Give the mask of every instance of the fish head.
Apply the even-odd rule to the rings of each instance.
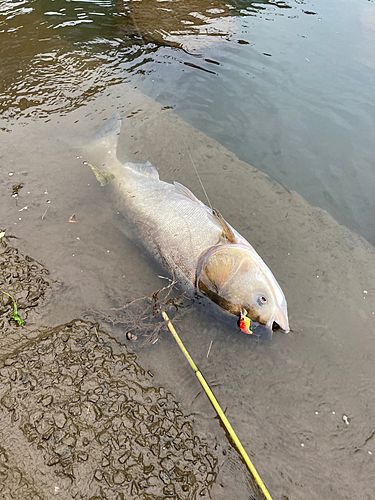
[[[249,245],[240,243],[219,245],[212,247],[200,257],[197,269],[196,281],[198,289],[225,310],[235,315],[240,315],[242,309],[246,309],[248,315],[251,319],[272,329],[275,322],[284,332],[289,332],[289,325],[286,299],[278,283],[270,270],[254,249]]]

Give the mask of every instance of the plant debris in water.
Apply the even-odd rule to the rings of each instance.
[[[96,319],[114,327],[119,326],[122,330],[126,325],[126,337],[128,341],[135,342],[143,339],[142,346],[148,343],[155,344],[158,340],[162,329],[166,327],[160,311],[165,310],[171,318],[183,309],[185,310],[192,304],[192,299],[186,293],[181,291],[176,285],[176,280],[160,276],[163,279],[168,280],[168,284],[152,293],[150,296],[144,296],[129,300],[126,304],[113,308],[106,313],[96,311],[92,311]]]
[[[20,183],[12,186],[12,197],[16,197],[18,196],[20,191],[24,186],[22,183]]]

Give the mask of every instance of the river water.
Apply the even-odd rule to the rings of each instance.
[[[374,374],[375,268],[374,167],[375,92],[374,79],[375,3],[366,1],[325,2],[171,1],[72,1],[22,0],[0,2],[0,150],[1,170],[0,223],[20,237],[26,251],[45,264],[63,285],[43,321],[65,321],[93,310],[108,311],[126,299],[147,294],[161,286],[154,267],[124,237],[114,221],[111,201],[82,166],[82,146],[104,119],[119,111],[125,120],[119,147],[123,159],[149,160],[159,168],[162,177],[186,183],[198,196],[203,197],[187,151],[193,155],[212,203],[251,241],[272,268],[288,298],[292,334],[274,336],[271,344],[258,344],[217,323],[197,304],[179,323],[189,348],[206,373],[260,469],[276,498],[372,498],[374,489]],[[208,435],[215,435],[216,420],[172,342],[163,336],[155,346],[138,350],[141,358],[196,417],[198,423]],[[215,488],[213,498],[249,498],[246,473],[231,461],[224,471],[225,489]],[[11,198],[13,184],[24,184],[17,198]],[[125,343],[121,328],[113,331]],[[67,223],[74,213],[78,223]]]
[[[239,157],[271,175],[289,189],[296,190],[312,203],[328,210],[337,220],[375,243],[374,197],[375,187],[373,131],[375,127],[375,61],[374,57],[375,31],[375,9],[374,2],[347,0],[344,8],[341,2],[263,2],[207,0],[169,1],[146,0],[134,2],[101,0],[95,1],[1,1],[1,45],[2,57],[0,103],[2,113],[8,116],[45,116],[51,112],[65,112],[84,103],[110,85],[129,80],[152,97],[174,108],[180,116],[236,153]]]

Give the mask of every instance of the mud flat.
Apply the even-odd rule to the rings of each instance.
[[[182,182],[203,200],[203,195],[192,165],[196,163],[213,206],[250,241],[270,266],[287,295],[292,332],[287,335],[275,334],[271,343],[261,344],[223,324],[198,304],[181,316],[178,326],[189,350],[209,381],[275,498],[303,499],[370,498],[375,488],[374,475],[375,367],[374,356],[375,314],[375,250],[367,242],[337,223],[327,213],[309,205],[296,193],[290,192],[253,167],[238,160],[235,155],[183,122],[171,109],[165,108],[125,85],[119,85],[106,94],[63,116],[51,115],[43,120],[7,123],[2,135],[0,201],[1,224],[21,238],[17,246],[43,263],[59,286],[38,314],[39,325],[48,328],[51,347],[59,337],[53,327],[87,316],[91,310],[102,311],[114,320],[119,317],[114,309],[132,298],[149,294],[165,282],[157,277],[160,273],[140,250],[123,236],[115,207],[106,189],[98,186],[89,171],[82,166],[84,144],[99,126],[117,110],[124,116],[124,123],[119,146],[120,157],[125,161],[150,161],[159,169],[161,178]],[[191,412],[192,421],[220,450],[217,468],[221,479],[215,480],[211,490],[212,498],[250,498],[251,487],[245,470],[228,445],[211,409],[170,338],[164,333],[157,344],[140,350],[134,342],[141,364],[154,372],[153,384],[173,393],[184,411]],[[110,322],[105,329],[122,344],[126,344],[125,327],[110,328]],[[89,324],[77,322],[89,337],[90,347],[96,343]],[[67,328],[68,347],[83,338]],[[17,198],[11,198],[12,186],[20,183],[24,185]],[[15,397],[21,389],[19,381],[13,384]],[[10,410],[2,409],[4,418],[10,419]],[[28,347],[22,347],[24,356],[29,360]],[[42,403],[33,400],[30,404],[34,409]],[[213,344],[209,358],[206,354],[211,340]],[[7,368],[6,376],[18,378]],[[93,455],[90,467],[98,467]],[[115,341],[100,334],[110,345]],[[74,213],[76,222],[67,222]]]
[[[209,492],[217,477],[218,460],[216,451],[194,432],[192,423],[183,413],[173,395],[164,389],[153,385],[151,372],[147,372],[136,362],[136,356],[92,323],[78,320],[43,331],[16,328],[9,320],[9,302],[5,297],[1,311],[0,370],[0,493],[2,498],[129,498],[209,498]],[[15,249],[5,244],[0,253],[1,278],[0,286],[10,291],[16,300],[22,315],[29,322],[29,311],[42,302],[48,282],[45,278],[47,271],[31,258],[24,256]]]

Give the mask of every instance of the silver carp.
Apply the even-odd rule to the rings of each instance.
[[[170,183],[160,180],[158,172],[149,162],[143,164],[121,163],[117,157],[117,141],[121,122],[117,119],[109,123],[107,130],[95,143],[91,149],[89,165],[92,169],[97,179],[102,185],[110,183],[114,190],[119,203],[117,207],[132,227],[142,244],[164,268],[177,278],[183,286],[194,289],[205,295],[224,310],[237,316],[245,309],[252,320],[271,328],[276,324],[285,332],[289,331],[287,304],[283,291],[269,268],[248,241],[229,224],[218,211],[210,208],[198,199],[189,189],[177,182]]]

